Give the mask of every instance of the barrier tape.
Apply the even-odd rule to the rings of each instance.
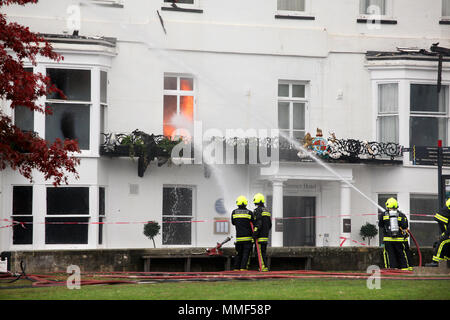
[[[0,219],[0,221],[8,222],[12,224],[4,226],[0,226],[0,229],[5,228],[13,227],[19,224],[26,229],[25,224],[46,224],[59,225],[70,224],[74,225],[81,224],[95,224],[99,225],[108,224],[144,224],[149,223],[154,221],[144,221],[106,222],[24,222],[7,219]],[[378,214],[372,214],[346,214],[326,216],[315,216],[293,217],[272,218],[273,221],[275,219],[280,220],[313,219],[328,218],[348,217],[355,216],[372,216]],[[217,222],[228,222],[228,219],[222,219],[224,220],[216,219],[213,220],[209,219],[204,219],[202,220],[176,221],[163,221],[164,224],[171,223],[199,223],[212,221]],[[434,214],[410,214],[410,216],[434,217]],[[72,217],[67,217],[57,216],[59,217],[46,216],[46,218],[83,218],[83,216]],[[33,215],[28,215],[31,217]]]

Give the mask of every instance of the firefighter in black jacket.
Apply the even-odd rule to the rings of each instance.
[[[384,243],[384,250],[383,254],[384,258],[385,268],[396,268],[404,270],[411,270],[412,268],[410,264],[410,256],[408,242],[408,234],[406,230],[408,229],[408,221],[406,216],[398,210],[398,204],[397,200],[393,198],[389,198],[386,202],[386,211],[379,215],[379,227],[384,233],[383,241]]]
[[[236,201],[238,208],[233,210],[231,220],[236,229],[236,238],[235,247],[237,252],[237,256],[235,257],[234,266],[235,271],[239,270],[243,271],[248,270],[248,266],[250,261],[252,246],[253,248],[252,228],[252,224],[254,220],[252,211],[248,210],[246,207],[248,203],[247,199],[243,196],[239,196]]]
[[[446,206],[442,208],[439,212],[435,214],[434,218],[438,223],[440,230],[440,237],[438,242],[435,248],[435,251],[432,260],[434,261],[430,264],[426,264],[426,266],[438,266],[439,261],[444,261],[449,260],[450,254],[450,233],[449,226],[448,222],[450,217],[450,198],[446,202]]]
[[[254,218],[255,220],[253,232],[253,237],[258,247],[256,252],[259,253],[258,261],[261,261],[261,271],[268,271],[267,262],[267,257],[266,253],[270,230],[272,226],[271,218],[271,214],[265,206],[265,198],[261,193],[257,193],[254,197],[253,201],[256,206],[254,213]]]

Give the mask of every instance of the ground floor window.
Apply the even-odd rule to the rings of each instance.
[[[47,187],[47,215],[45,219],[45,244],[88,244],[88,234],[90,213],[89,208],[89,187]]]
[[[428,247],[433,246],[433,244],[436,240],[439,233],[439,228],[433,217],[438,209],[438,199],[437,195],[410,194],[410,229],[420,246]],[[410,245],[414,245],[413,241]]]
[[[23,245],[32,244],[33,240],[33,217],[32,212],[33,194],[33,190],[32,186],[13,186],[13,194],[12,215],[11,219],[19,224],[15,223],[12,229],[12,235],[13,239],[12,243],[15,245]]]
[[[170,186],[164,186],[163,191],[162,236],[163,245],[188,245],[192,244],[192,228],[193,206],[193,197],[194,191],[192,187]]]

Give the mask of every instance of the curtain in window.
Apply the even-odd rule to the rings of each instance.
[[[442,16],[446,17],[450,17],[450,0],[442,0]]]
[[[379,113],[398,113],[398,83],[393,83],[391,84],[379,84]]]
[[[278,10],[297,11],[305,11],[305,0],[277,0],[277,8]]]
[[[380,142],[393,142],[398,143],[399,139],[398,138],[398,117],[396,116],[381,116],[383,117],[379,117],[378,121],[379,127],[379,138]]]
[[[386,0],[360,0],[360,13],[363,14],[368,14],[377,15],[375,14],[385,15],[386,13]]]

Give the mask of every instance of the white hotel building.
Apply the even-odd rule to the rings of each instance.
[[[224,132],[228,129],[279,130],[302,143],[308,131],[314,138],[319,127],[326,139],[332,131],[338,139],[374,142],[393,142],[404,148],[415,146],[436,146],[438,138],[449,146],[449,109],[450,57],[443,56],[441,91],[437,94],[438,56],[429,50],[433,44],[450,49],[450,0],[226,0],[180,0],[176,7],[163,0],[57,0],[40,0],[37,5],[9,6],[4,9],[9,18],[45,35],[65,60],[58,63],[40,58],[32,71],[47,74],[68,96],[67,101],[55,96],[42,97],[42,102],[53,105],[54,116],[10,109],[4,100],[1,107],[22,129],[34,131],[46,139],[77,137],[81,150],[78,180],[70,176],[70,184],[55,188],[37,172],[32,184],[13,170],[0,172],[0,218],[22,222],[27,227],[0,228],[0,251],[74,249],[150,248],[154,245],[143,233],[144,221],[156,221],[163,227],[155,239],[157,247],[210,247],[235,233],[229,220],[236,196],[245,195],[251,200],[255,192],[266,194],[274,221],[271,237],[271,246],[339,246],[345,236],[344,246],[366,243],[359,234],[361,226],[369,222],[376,225],[377,205],[392,195],[398,198],[400,208],[410,219],[411,229],[422,246],[431,246],[438,229],[432,219],[419,214],[432,214],[437,207],[438,183],[436,166],[418,164],[407,151],[394,157],[356,158],[325,162],[330,170],[317,163],[298,158],[294,149],[287,158],[280,154],[279,169],[269,173],[259,164],[225,164],[208,167],[204,164],[159,165],[154,161],[138,174],[139,156],[109,156],[102,153],[103,133],[130,133],[136,129],[154,135],[170,134],[176,124],[169,122],[174,115],[181,115],[184,121],[201,123],[202,132]],[[443,174],[450,174],[450,168],[444,167]],[[379,245],[377,236],[370,245]]]

